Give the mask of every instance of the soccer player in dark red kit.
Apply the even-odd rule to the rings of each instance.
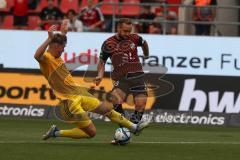
[[[147,100],[147,96],[146,85],[143,78],[144,72],[138,56],[137,47],[141,47],[145,58],[148,58],[149,54],[149,49],[148,44],[142,37],[137,34],[133,34],[132,31],[133,25],[131,19],[127,18],[120,18],[117,28],[117,33],[113,36],[104,41],[101,50],[100,56],[100,60],[98,66],[98,75],[95,79],[96,85],[99,85],[103,77],[105,70],[105,65],[108,58],[110,57],[112,64],[113,68],[114,68],[111,74],[111,77],[114,82],[114,86],[112,92],[112,102],[116,111],[123,113],[122,104],[125,100],[128,94],[132,94],[134,98],[135,110],[134,114],[131,115],[130,120],[134,123],[138,124],[143,115]]]

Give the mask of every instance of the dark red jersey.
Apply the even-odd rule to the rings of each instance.
[[[96,8],[91,8],[85,7],[81,12],[80,20],[83,22],[84,26],[90,26],[100,21],[103,21],[104,19],[103,15],[100,10],[99,8],[95,7]]]
[[[119,37],[118,35],[115,35],[109,38],[105,41],[104,42],[101,49],[100,58],[101,59],[106,62],[109,57],[111,58],[113,69],[112,74],[112,78],[113,80],[117,80],[123,76],[124,76],[129,73],[142,72],[143,72],[141,63],[140,63],[137,51],[137,46],[142,46],[144,41],[142,37],[136,34],[131,34],[126,38],[124,39]],[[127,56],[128,62],[124,61],[124,56]]]

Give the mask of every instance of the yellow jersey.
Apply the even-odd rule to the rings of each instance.
[[[79,84],[75,82],[71,74],[64,63],[64,62],[61,57],[57,58],[53,57],[50,52],[45,52],[41,60],[39,61],[40,69],[45,78],[48,80],[49,84],[54,91],[55,94],[57,98],[61,100],[68,99],[72,98],[76,96],[82,96],[80,95],[93,97],[87,90],[87,89],[83,87]]]

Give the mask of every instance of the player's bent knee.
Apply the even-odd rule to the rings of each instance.
[[[138,103],[135,105],[135,109],[138,111],[141,111],[145,109],[146,103]]]
[[[89,134],[89,138],[91,138],[95,137],[96,133],[96,128],[94,127],[89,128],[87,131],[88,136]]]
[[[111,98],[111,103],[116,104],[121,104],[125,101],[123,99],[119,98]]]
[[[116,93],[113,91],[111,94],[111,103],[116,104],[122,104],[124,102],[124,98],[125,96],[124,95],[120,95]]]
[[[112,106],[106,106],[108,105],[104,106],[104,114],[105,114],[111,111],[113,108]]]
[[[144,107],[146,104],[146,102],[137,102],[139,103],[135,103],[135,106],[142,107]]]
[[[96,136],[96,131],[97,130],[88,132],[89,138],[92,138]]]
[[[147,101],[145,100],[136,100],[135,103],[135,107],[136,109],[140,109],[140,110],[145,108]]]
[[[96,134],[96,128],[93,123],[91,123],[85,128],[81,128],[89,137],[90,138],[94,137]]]
[[[145,110],[145,105],[143,106],[135,106],[135,110],[141,112]]]
[[[103,103],[101,104],[92,112],[97,113],[103,115],[111,111],[113,108],[112,106],[106,105]]]

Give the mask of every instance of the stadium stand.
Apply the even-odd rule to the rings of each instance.
[[[119,1],[120,0],[104,0],[101,2],[106,3],[116,3],[115,7],[115,9],[113,5],[108,4],[104,4],[101,6],[101,10],[104,15],[110,15],[114,14],[114,9],[115,11],[115,12],[118,16],[120,10],[119,9],[119,3],[118,5]]]
[[[114,13],[118,16],[136,17],[140,17],[139,16],[141,12],[141,0],[93,0],[95,4],[99,4],[99,6],[104,16],[108,16],[112,21],[111,17]],[[63,13],[66,13],[69,9],[73,9],[79,14],[82,9],[83,8],[87,6],[87,0],[54,0],[54,5],[59,7]],[[38,16],[42,9],[47,6],[48,2],[48,0],[41,0],[36,8],[37,9],[30,9],[29,12],[29,25],[28,29],[34,29],[38,28],[39,18]],[[0,12],[5,14],[2,15],[7,15],[3,20],[2,28],[7,29],[12,29],[13,25],[12,24],[12,19],[11,14],[12,14],[11,10],[14,4],[14,0],[6,0],[7,2],[7,8],[5,9],[1,9]],[[182,0],[168,0],[167,3],[170,4],[180,4]],[[168,11],[169,10],[174,11],[178,14],[178,7],[169,7]],[[156,12],[162,11],[162,8],[156,8]],[[116,3],[116,5],[114,6],[110,4],[106,4],[108,3]],[[119,2],[122,2],[123,5],[120,5]]]
[[[87,6],[87,0],[82,0],[80,6],[79,10],[80,8],[80,11],[85,7]],[[99,3],[99,0],[92,0],[94,1],[94,5],[95,4]]]
[[[14,4],[14,0],[6,0],[7,4],[7,7],[4,9],[0,9],[1,12],[10,12],[10,11]]]
[[[168,0],[168,4],[181,4],[181,0]],[[179,7],[169,7],[169,11],[173,11],[177,13],[178,15],[178,11]]]
[[[38,29],[39,26],[38,25],[40,20],[39,16],[29,16],[28,26],[29,24],[28,28],[31,30],[35,30]]]
[[[41,0],[37,9],[39,11],[40,11],[45,7],[48,5],[48,0]],[[58,6],[58,1],[56,0],[54,0],[54,6]]]
[[[12,15],[8,15],[4,17],[2,28],[5,29],[12,29],[13,27],[13,16]]]
[[[60,6],[60,8],[62,12],[66,13],[71,9],[72,9],[77,12],[78,10],[79,5],[79,1],[77,0],[62,0]]]
[[[140,0],[123,0],[123,3],[127,4],[131,4],[129,5],[122,5],[121,10],[121,15],[124,16],[138,16],[140,13]],[[133,4],[135,5],[130,5]]]

